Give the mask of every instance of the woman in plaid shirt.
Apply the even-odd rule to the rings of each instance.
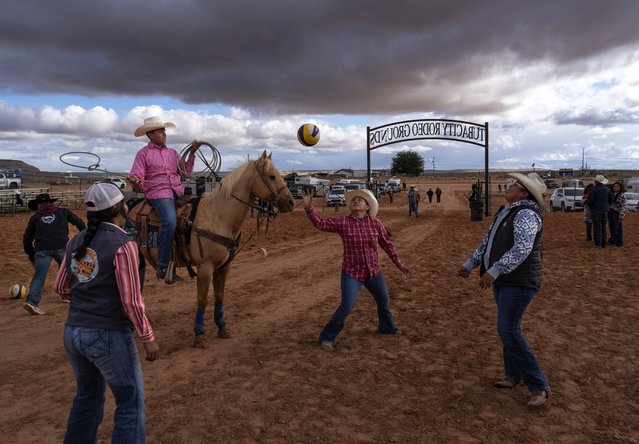
[[[312,207],[312,195],[306,192],[302,193],[308,218],[315,227],[323,231],[338,233],[343,241],[343,258],[341,278],[341,303],[320,334],[320,345],[326,349],[333,349],[337,336],[343,328],[345,322],[355,305],[359,291],[362,285],[371,293],[376,302],[379,321],[378,326],[379,331],[384,334],[401,334],[390,310],[387,288],[379,266],[376,245],[379,244],[393,262],[405,275],[410,271],[400,259],[384,225],[376,216],[378,211],[378,202],[369,190],[355,190],[346,194],[346,201],[351,215],[341,217],[323,218]]]

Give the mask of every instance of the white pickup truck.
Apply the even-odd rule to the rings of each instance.
[[[14,173],[4,172],[0,172],[0,189],[16,189],[21,188],[22,184],[22,177],[17,177]]]

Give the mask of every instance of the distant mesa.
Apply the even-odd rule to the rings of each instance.
[[[33,174],[41,172],[39,169],[24,162],[19,160],[5,159],[0,159],[0,169],[13,169],[18,168],[22,170],[23,174]]]

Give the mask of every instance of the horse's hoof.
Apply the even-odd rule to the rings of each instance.
[[[193,347],[198,348],[206,348],[207,346],[208,341],[205,335],[203,334],[196,334],[194,337],[193,343]]]
[[[218,329],[217,337],[224,339],[227,339],[231,337],[231,335],[226,325],[223,326]]]

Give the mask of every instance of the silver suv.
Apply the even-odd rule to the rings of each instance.
[[[334,185],[331,189],[325,196],[325,201],[327,206],[333,206],[337,205],[344,206],[345,204],[345,195],[346,189],[342,186]]]
[[[583,198],[584,188],[568,187],[556,188],[550,199],[550,210],[553,211],[559,210],[563,212],[566,211],[583,211],[584,207],[584,200]]]

